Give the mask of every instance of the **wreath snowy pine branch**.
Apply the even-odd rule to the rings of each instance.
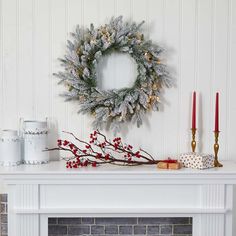
[[[164,86],[168,87],[172,85],[172,82],[166,67],[161,61],[161,54],[163,49],[149,40],[145,40],[140,28],[144,22],[139,24],[126,22],[123,22],[122,16],[111,19],[110,23],[95,29],[92,23],[89,29],[84,29],[78,26],[75,32],[70,34],[73,36],[73,42],[68,40],[67,45],[67,53],[61,61],[64,70],[58,73],[54,74],[62,80],[68,87],[68,92],[62,95],[66,96],[66,100],[78,100],[80,105],[79,112],[84,113],[88,113],[94,116],[94,120],[93,125],[94,129],[113,129],[115,132],[120,131],[121,125],[125,122],[136,122],[138,127],[142,124],[143,115],[152,110],[157,111],[160,105],[160,98],[161,88]],[[115,52],[127,53],[136,61],[138,73],[136,80],[132,87],[119,89],[102,90],[97,87],[97,67],[100,57]]]

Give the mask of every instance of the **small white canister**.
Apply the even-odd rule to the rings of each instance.
[[[15,130],[2,130],[0,136],[0,165],[3,166],[14,166],[18,165],[22,163],[21,154],[21,140],[19,136],[18,137],[18,132]]]
[[[25,164],[41,164],[48,163],[49,159],[49,154],[45,149],[47,148],[48,142],[48,129],[47,122],[45,121],[41,121],[27,120],[22,122],[22,134],[24,142],[23,154],[23,160]]]

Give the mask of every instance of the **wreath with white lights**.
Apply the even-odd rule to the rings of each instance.
[[[75,32],[71,33],[74,42],[68,40],[67,46],[68,50],[63,59],[59,59],[62,63],[64,70],[55,74],[63,82],[68,86],[68,92],[62,94],[67,97],[66,100],[78,100],[80,105],[79,112],[88,113],[94,116],[93,127],[96,129],[111,129],[115,131],[119,131],[123,123],[133,121],[139,127],[142,123],[143,116],[149,111],[154,110],[158,110],[160,105],[160,94],[163,86],[169,87],[172,83],[166,67],[162,62],[160,56],[164,49],[148,40],[144,40],[144,35],[140,32],[140,28],[144,22],[138,24],[134,23],[123,22],[122,16],[116,18],[112,18],[109,24],[95,28],[93,24],[87,29],[77,26]],[[133,86],[120,89],[103,90],[98,88],[97,83],[97,66],[100,58],[113,52],[127,53],[136,61],[138,74]]]

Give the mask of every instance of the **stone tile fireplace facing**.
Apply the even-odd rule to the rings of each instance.
[[[80,218],[49,218],[48,236],[69,235],[104,236],[120,236],[118,235],[127,236],[135,235],[138,236],[155,236],[159,235],[164,236],[181,236],[192,236],[192,219],[187,217],[185,218],[174,218],[176,217],[168,218],[169,217],[163,218],[158,217],[150,218],[125,217],[101,218],[97,218],[84,217]]]
[[[48,164],[39,166],[20,166],[9,168],[0,167],[0,175],[6,187],[8,195],[8,236],[49,236],[57,228],[64,229],[64,234],[61,230],[59,235],[80,235],[80,230],[84,229],[86,236],[99,232],[96,236],[106,236],[110,225],[112,230],[113,224],[104,221],[121,219],[131,224],[117,223],[113,228],[119,234],[112,234],[108,236],[124,235],[129,236],[139,232],[151,233],[153,228],[155,234],[148,235],[159,235],[166,230],[172,230],[170,235],[184,235],[182,231],[185,224],[185,233],[192,233],[192,236],[233,236],[233,199],[234,195],[233,187],[236,183],[236,163],[231,161],[224,161],[224,168],[217,168],[201,171],[184,168],[177,171],[163,170],[157,170],[155,166],[143,166],[131,168],[112,166],[107,166],[96,168],[88,168],[76,170],[69,170],[65,168],[64,162],[52,162]],[[189,217],[192,217],[192,227],[181,222],[166,222],[172,218],[189,223]],[[92,222],[86,225],[81,222],[92,218]],[[70,224],[71,218],[79,224]],[[165,222],[156,222],[163,219]],[[150,223],[155,220],[155,224]]]
[[[0,194],[0,236],[7,236],[7,222],[8,224],[7,215],[7,194]]]

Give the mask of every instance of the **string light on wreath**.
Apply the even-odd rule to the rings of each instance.
[[[161,55],[163,49],[149,40],[145,40],[144,36],[140,31],[143,21],[139,24],[127,22],[123,22],[122,16],[116,18],[112,18],[109,24],[95,28],[92,23],[88,29],[77,26],[75,32],[71,33],[73,37],[73,42],[68,40],[67,47],[67,52],[64,58],[60,60],[64,70],[55,74],[61,81],[67,85],[68,91],[63,94],[67,100],[77,100],[79,104],[79,112],[92,115],[94,117],[93,126],[96,129],[111,129],[116,132],[121,130],[121,125],[127,122],[131,122],[136,123],[138,127],[141,126],[144,115],[148,112],[158,110],[160,105],[160,96],[163,87],[168,87],[172,85],[172,81],[170,77],[166,65],[162,64]],[[136,61],[138,75],[132,87],[127,87],[119,89],[103,90],[98,87],[97,70],[98,63],[102,56],[111,54],[113,52],[117,52],[129,54]]]

